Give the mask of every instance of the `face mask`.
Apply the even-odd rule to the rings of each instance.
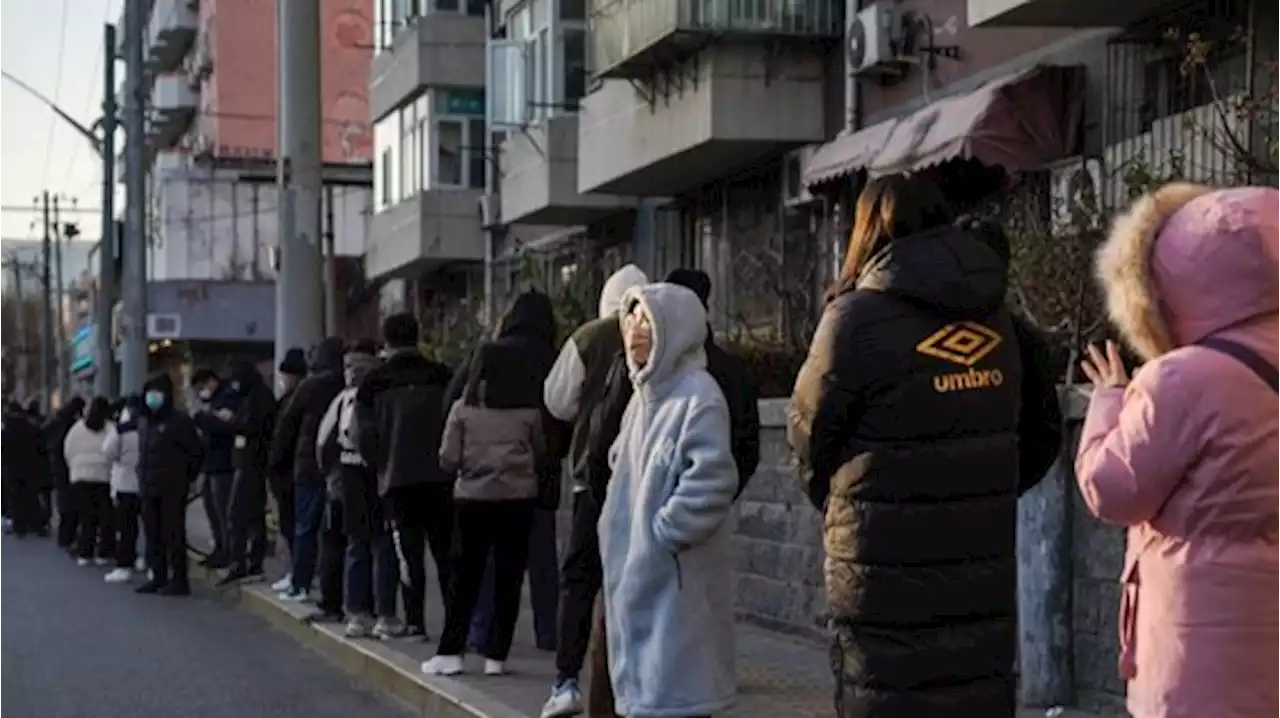
[[[165,402],[165,397],[163,393],[159,391],[149,391],[145,393],[144,400],[145,403],[148,408],[154,411],[163,407]]]
[[[119,423],[125,423],[131,420],[132,416],[130,411],[126,409],[127,410],[122,410],[119,416]]]
[[[212,396],[212,390],[208,389],[201,389],[198,394],[200,399],[203,401],[209,401]]]
[[[241,383],[238,381],[232,381],[231,386],[232,390],[237,393],[241,391]]]

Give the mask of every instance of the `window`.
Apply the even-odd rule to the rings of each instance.
[[[419,166],[421,156],[419,134],[420,125],[418,121],[417,112],[418,107],[416,103],[410,103],[401,110],[400,115],[401,143],[400,147],[401,175],[401,199],[409,199],[421,189],[420,184],[422,175]]]
[[[485,0],[376,0],[374,7],[375,38],[374,36],[375,53],[391,49],[398,33],[421,17],[425,17],[433,12],[451,12],[483,17],[485,9]]]
[[[490,41],[490,86],[495,95],[492,104],[495,121],[503,124],[522,125],[575,109],[577,103],[585,93],[587,81],[586,32],[584,19],[585,0],[529,0],[508,15],[505,27],[509,41]]]
[[[434,164],[434,182],[440,186],[484,189],[488,160],[487,153],[485,120],[481,118],[451,118],[446,117],[435,121],[437,154]]]
[[[398,154],[400,138],[399,112],[389,115],[375,123],[374,129],[375,141],[375,194],[377,199],[376,210],[382,210],[397,202],[401,194],[398,186],[399,172]]]
[[[561,55],[563,66],[563,100],[566,106],[575,106],[586,95],[587,75],[586,52],[586,30],[581,27],[566,26],[561,31]]]
[[[378,193],[378,209],[389,207],[392,203],[392,198],[390,192],[392,185],[392,177],[394,170],[391,153],[391,149],[384,149],[379,157],[380,165],[378,176],[380,178],[381,184]]]

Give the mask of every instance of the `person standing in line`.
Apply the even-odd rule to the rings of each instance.
[[[194,373],[191,386],[197,391],[196,409],[192,414],[205,442],[205,456],[202,471],[201,496],[204,509],[215,544],[212,553],[200,563],[203,567],[214,569],[225,568],[229,562],[227,551],[227,535],[229,528],[228,512],[234,475],[232,463],[233,437],[227,421],[235,412],[237,399],[213,369],[203,368]]]
[[[325,498],[325,478],[316,464],[315,447],[320,422],[332,401],[344,387],[342,368],[344,341],[337,337],[327,337],[315,348],[310,373],[298,386],[289,402],[277,417],[270,461],[272,467],[293,466],[294,485],[295,528],[290,576],[291,586],[277,595],[282,601],[301,602],[308,600],[317,565],[320,533],[324,518]]]
[[[529,544],[527,564],[535,643],[539,650],[556,651],[559,594],[559,568],[557,560],[556,513],[560,503],[563,460],[568,448],[568,425],[550,416],[543,403],[542,386],[556,359],[556,322],[551,298],[541,292],[527,291],[518,296],[500,323],[495,341],[482,346],[501,353],[504,361],[514,366],[527,367],[537,377],[535,398],[523,398],[522,403],[539,406],[543,412],[543,430],[547,447],[540,470],[539,491],[534,512]],[[480,652],[489,644],[489,635],[494,613],[494,560],[490,554],[476,608],[472,616],[468,645]],[[453,376],[446,398],[446,412],[462,397],[467,385],[474,383],[480,354],[479,349],[468,364],[469,369]]]
[[[284,541],[292,562],[296,524],[293,467],[292,463],[294,454],[290,449],[282,447],[277,451],[273,430],[269,455],[278,458],[279,465],[268,464],[268,482],[270,491],[275,503],[278,537]],[[275,416],[279,417],[289,403],[298,385],[306,375],[308,369],[306,355],[303,349],[295,347],[287,350],[277,369],[276,385],[278,394]],[[292,576],[287,573],[270,586],[273,591],[280,592],[290,589],[292,585]]]
[[[786,435],[801,467],[800,479],[824,527],[826,591],[837,716],[1013,716],[1016,712],[1016,523],[1018,495],[1038,483],[1058,456],[1062,437],[1054,375],[1043,358],[1048,349],[1006,309],[1010,245],[999,227],[958,217],[940,188],[925,179],[898,175],[871,180],[859,198],[845,263],[831,290],[793,392]]]
[[[114,555],[114,538],[110,484],[110,464],[102,448],[109,429],[110,404],[105,397],[95,397],[89,404],[84,418],[76,422],[68,432],[63,449],[68,468],[69,480],[74,495],[79,527],[77,547],[78,562],[82,567],[94,562],[105,566]]]
[[[436,656],[422,666],[424,673],[450,675],[461,671],[469,630],[492,553],[492,616],[484,637],[485,674],[503,674],[519,611],[521,586],[530,548],[531,531],[539,497],[553,492],[547,484],[558,484],[559,473],[550,469],[546,427],[559,424],[546,416],[541,387],[554,358],[554,315],[549,297],[536,291],[520,294],[503,320],[498,339],[481,347],[475,356],[462,397],[451,406],[443,435],[440,455],[441,469],[458,477],[454,492],[456,533],[459,544],[450,569],[452,583],[447,597],[445,630]]]
[[[50,464],[49,475],[58,517],[57,534],[57,545],[71,553],[75,552],[78,529],[78,516],[76,503],[69,478],[69,472],[63,448],[66,437],[72,426],[80,419],[86,403],[80,396],[70,398],[67,404],[57,409],[42,430],[46,452]]]
[[[257,368],[250,362],[241,360],[230,363],[229,388],[234,397],[235,414],[229,415],[224,407],[215,420],[226,422],[226,428],[232,437],[231,463],[234,473],[227,508],[228,526],[226,542],[230,569],[219,582],[220,586],[262,578],[267,540],[266,529],[267,469],[270,438],[273,434],[276,406],[269,388]]]
[[[608,381],[612,370],[616,375],[623,348],[620,320],[621,299],[628,290],[649,283],[646,274],[633,264],[625,265],[608,278],[599,297],[598,317],[578,328],[564,344],[543,385],[545,407],[553,418],[573,425],[568,453],[573,490],[572,522],[561,572],[561,594],[556,653],[557,678],[542,711],[543,718],[558,718],[580,714],[584,706],[579,677],[588,653],[592,633],[594,607],[601,580],[597,522],[610,472],[606,452],[612,443],[631,391],[630,381]],[[594,653],[601,665],[593,659],[591,705],[613,706],[603,653]],[[599,409],[612,410],[615,422],[602,422]],[[606,404],[607,388],[613,385],[615,395]],[[627,377],[623,362],[621,378]]]
[[[664,716],[708,716],[729,709],[736,695],[731,528],[728,521],[740,479],[732,454],[730,416],[724,395],[705,367],[706,314],[697,295],[686,287],[664,283],[634,288],[624,298],[623,334],[633,391],[609,458],[613,470],[599,522],[609,672],[615,696],[615,713],[632,718]]]
[[[38,399],[33,398],[29,400],[25,407],[27,419],[40,435],[37,444],[37,451],[40,457],[40,462],[37,474],[33,477],[39,510],[35,532],[37,536],[46,537],[49,533],[53,504],[52,495],[52,482],[50,460],[47,452],[48,448],[43,436],[42,428],[45,423]]]
[[[41,466],[44,456],[40,450],[41,442],[40,431],[17,402],[11,402],[6,408],[3,420],[2,452],[5,490],[10,498],[9,507],[13,533],[20,538],[38,531],[42,524],[39,493],[45,469]]]
[[[115,533],[115,568],[103,578],[108,583],[124,583],[130,581],[137,566],[137,546],[141,508],[138,483],[139,437],[138,429],[141,411],[141,402],[135,394],[125,398],[116,424],[110,427],[103,443],[103,452],[110,464],[110,487],[114,509],[112,526]]]
[[[379,492],[391,530],[399,564],[408,634],[426,637],[425,616],[426,587],[425,552],[428,545],[436,566],[442,597],[449,594],[449,557],[453,539],[453,479],[439,467],[438,452],[444,420],[442,400],[451,376],[448,367],[426,358],[419,348],[419,324],[410,313],[388,315],[381,326],[386,353],[383,363],[368,373],[357,389],[355,415],[359,453],[377,472]]]
[[[378,619],[384,620],[395,615],[395,575],[387,577],[387,568],[395,569],[394,554],[388,550],[379,558],[383,561],[375,568],[366,497],[368,471],[355,443],[353,419],[356,389],[365,376],[378,362],[376,344],[368,339],[349,344],[343,358],[344,389],[332,402],[321,422],[315,447],[317,462],[327,479],[326,521],[321,536],[320,564],[321,612],[314,620],[324,622],[339,622],[350,619],[346,627],[346,636],[354,638],[369,637],[378,626],[375,622],[374,595],[379,597]],[[375,579],[384,582],[375,588]],[[382,631],[388,630],[384,621]]]
[[[158,594],[168,596],[186,596],[190,594],[188,575],[186,538],[186,512],[188,492],[197,479],[203,456],[203,447],[195,422],[174,406],[174,382],[167,373],[157,373],[144,383],[143,401],[144,407],[139,427],[139,455],[137,471],[150,579],[135,591],[140,594]]]
[[[1102,520],[1129,530],[1121,584],[1119,669],[1127,684],[1127,711],[1136,718],[1252,718],[1280,713],[1280,691],[1277,687],[1280,593],[1277,506],[1279,453],[1277,412],[1280,285],[1277,280],[1280,195],[1273,187],[1217,188],[1174,182],[1138,199],[1116,222],[1097,256],[1097,268],[1112,322],[1145,362],[1130,379],[1115,344],[1091,348],[1083,369],[1094,386],[1074,466],[1084,505]]]

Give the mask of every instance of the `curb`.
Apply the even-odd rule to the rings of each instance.
[[[217,589],[218,593],[264,621],[272,628],[319,654],[355,679],[389,697],[423,718],[530,718],[530,714],[519,711],[462,682],[445,677],[427,676],[420,673],[418,663],[374,639],[349,639],[341,634],[342,626],[311,624],[305,619],[315,612],[311,606],[287,606],[275,600],[265,584],[258,583]],[[191,578],[212,589],[218,577],[214,571],[192,566]]]

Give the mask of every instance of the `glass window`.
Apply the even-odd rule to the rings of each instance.
[[[565,27],[562,32],[561,42],[563,55],[564,89],[564,104],[571,106],[577,103],[585,94],[587,78],[586,55],[586,32],[583,28]]]
[[[428,95],[425,93],[416,100],[417,132],[416,130],[417,144],[415,151],[418,163],[418,187],[423,190],[427,189],[430,183],[431,171],[431,156],[430,116],[428,112]]]
[[[464,142],[464,126],[462,121],[441,119],[436,124],[438,152],[436,166],[436,180],[441,186],[462,186],[464,182],[463,146]]]
[[[400,148],[401,186],[401,199],[407,199],[417,192],[418,164],[420,153],[416,151],[418,147],[416,139],[417,130],[416,113],[416,106],[411,103],[400,111],[400,120],[401,142]]]
[[[383,150],[379,157],[380,167],[377,176],[380,180],[381,184],[378,191],[378,208],[383,209],[390,206],[393,202],[392,197],[390,192],[392,187],[392,176],[394,172],[391,150],[389,148]]]
[[[381,186],[374,189],[378,198],[378,209],[383,209],[395,203],[399,197],[398,178],[399,113],[393,113],[376,123],[374,128],[376,153],[375,160],[380,166],[375,168],[375,182],[379,182]]]
[[[470,119],[468,123],[467,143],[468,149],[468,180],[467,185],[472,188],[484,189],[485,181],[489,149],[486,142],[486,124],[484,119]]]
[[[442,11],[455,12],[459,10],[460,5],[459,0],[435,0],[435,11]]]
[[[560,19],[568,21],[585,21],[586,17],[586,0],[559,0],[560,13],[559,14]]]
[[[466,15],[484,17],[485,11],[486,0],[467,0],[466,5]]]

